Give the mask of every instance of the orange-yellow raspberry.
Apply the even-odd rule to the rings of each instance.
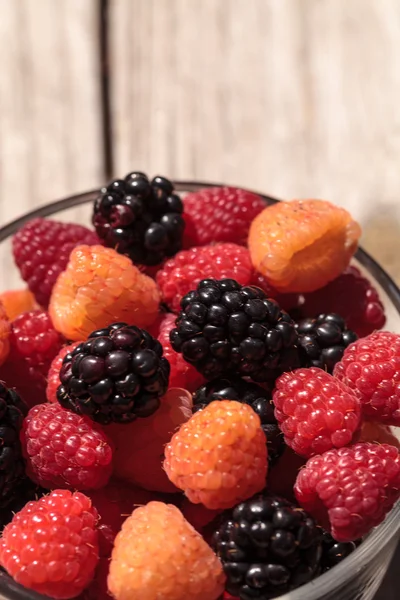
[[[0,366],[4,363],[9,353],[10,349],[10,344],[9,340],[11,332],[11,324],[6,312],[6,310],[2,302],[0,302]]]
[[[250,228],[248,243],[252,261],[255,268],[280,292],[310,292],[320,288],[341,274],[348,264],[357,247],[358,240],[361,234],[360,227],[346,210],[323,200],[294,200],[290,202],[281,202],[267,207],[254,219]]]
[[[113,249],[100,246],[80,245],[72,251],[66,270],[59,276],[53,288],[49,310],[55,328],[68,339],[74,341],[86,339],[92,331],[105,327],[114,322],[124,322],[144,328],[152,324],[158,316],[160,296],[156,283],[134,266],[128,257],[121,255]]]
[[[27,287],[23,289],[9,290],[0,294],[0,300],[3,304],[10,322],[23,313],[38,309],[39,307],[32,293]]]
[[[213,401],[204,409],[194,414],[173,436],[165,451],[164,467],[169,478],[177,487],[183,490],[191,502],[204,504],[207,508],[214,509],[229,508],[264,489],[267,471],[267,452],[264,433],[258,416],[250,406],[234,401]]]
[[[184,518],[180,511],[173,505],[152,501],[145,506],[137,508],[125,522],[116,538],[112,555],[108,579],[109,590],[116,600],[217,600],[223,592],[225,577],[220,561],[200,535]]]

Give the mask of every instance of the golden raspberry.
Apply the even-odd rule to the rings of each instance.
[[[227,400],[212,402],[204,409],[194,414],[173,436],[165,451],[164,467],[170,480],[179,488],[183,490],[191,502],[204,504],[207,508],[214,509],[229,508],[264,489],[267,471],[267,452],[264,433],[258,416],[249,405]]]
[[[267,207],[252,222],[249,233],[248,244],[254,267],[280,292],[310,292],[322,287],[340,275],[347,266],[356,249],[361,232],[360,227],[346,210],[323,200],[295,200],[290,202],[281,202]]]
[[[66,270],[60,275],[54,287],[50,301],[49,310],[55,328],[70,340],[85,340],[93,330],[104,328],[114,322],[125,322],[145,328],[154,322],[158,314],[160,295],[154,280],[144,274],[125,256],[118,254],[115,250],[98,245],[94,246],[80,245],[72,251]]]
[[[0,365],[2,365],[5,361],[8,356],[10,349],[10,342],[9,340],[11,332],[11,325],[4,306],[0,300]]]
[[[12,321],[22,313],[31,311],[39,308],[39,307],[31,291],[27,287],[22,289],[8,290],[0,294],[0,299],[3,304],[7,314],[8,318]]]
[[[120,532],[116,537],[112,554],[108,579],[109,590],[116,600],[216,600],[223,594],[225,578],[220,561],[203,539],[185,519],[179,510],[173,505],[152,501],[145,506],[137,508],[124,523]]]

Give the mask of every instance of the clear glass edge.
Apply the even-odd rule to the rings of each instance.
[[[347,558],[333,569],[325,573],[309,583],[278,598],[275,600],[320,600],[328,590],[332,590],[339,584],[354,576],[365,566],[386,546],[396,537],[400,538],[400,502],[398,502],[381,525],[375,528],[363,543]],[[26,222],[37,217],[46,217],[61,211],[93,201],[100,190],[96,189],[84,193],[73,195],[45,205],[25,214],[0,228],[0,243],[13,234]],[[382,267],[363,249],[359,248],[356,254],[357,259],[379,283],[390,298],[400,315],[400,289]],[[49,598],[21,586],[15,582],[5,572],[0,572],[0,593],[7,594],[7,600],[45,600]],[[191,191],[196,191],[201,188],[219,186],[223,184],[206,182],[174,181],[175,190],[180,192]],[[267,203],[275,203],[280,200],[256,191]]]

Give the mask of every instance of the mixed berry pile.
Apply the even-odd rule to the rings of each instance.
[[[266,205],[260,196],[233,187],[207,188],[181,197],[167,178],[134,172],[102,189],[93,206],[93,229],[37,218],[24,225],[13,238],[14,260],[27,287],[0,294],[0,514],[0,566],[19,584],[54,599],[107,600],[268,600],[294,590],[335,567],[361,544],[364,537],[383,521],[400,496],[400,446],[392,428],[400,426],[400,335],[384,331],[385,310],[376,290],[350,262],[362,231],[348,212],[325,201],[308,200]]]

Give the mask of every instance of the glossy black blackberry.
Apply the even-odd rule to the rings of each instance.
[[[338,314],[330,313],[332,314],[321,314],[315,318],[307,318],[300,321],[296,324],[297,331],[299,335],[299,352],[302,366],[311,366],[318,367],[332,373],[336,363],[340,361],[347,346],[358,339],[357,334],[347,328],[344,319]]]
[[[207,279],[200,282],[196,290],[189,292],[181,301],[181,310],[174,329],[170,333],[171,344],[176,351],[182,353],[184,359],[195,366],[208,380],[232,372],[249,377],[257,382],[270,381],[280,373],[298,367],[297,336],[293,320],[279,306],[274,300],[269,299],[261,289],[253,286],[243,286],[231,279],[217,280]]]
[[[160,397],[167,391],[170,369],[169,362],[164,358],[161,344],[146,331],[123,323],[115,323],[106,328],[94,331],[87,340],[65,356],[60,372],[61,384],[57,391],[57,398],[62,406],[77,413],[87,415],[94,420],[104,424],[114,421],[120,423],[133,421],[137,417],[148,417],[156,411],[160,402]]]
[[[267,600],[277,597],[310,581],[319,573],[321,556],[321,532],[312,519],[302,509],[279,497],[266,495],[262,493],[240,504],[231,511],[222,516],[221,522],[213,537],[212,546],[221,560],[227,578],[226,591],[242,600]]]
[[[274,415],[274,407],[271,400],[271,393],[256,384],[247,381],[237,376],[232,375],[228,377],[215,379],[200,387],[193,396],[193,411],[194,413],[202,409],[215,400],[234,400],[250,405],[260,418],[262,427],[266,435],[268,452],[268,458],[270,465],[274,464],[284,451],[285,445],[283,436]]]
[[[0,382],[0,508],[8,505],[14,496],[15,488],[24,477],[25,469],[23,461],[19,436],[24,417],[26,416],[28,410],[26,405],[15,390],[6,388],[4,384]]]
[[[321,566],[322,572],[329,570],[338,564],[352,553],[360,544],[361,540],[353,541],[355,542],[338,542],[328,533],[324,531],[322,535],[322,549]]]
[[[143,172],[132,172],[126,176],[124,180],[114,180],[106,187],[102,189],[94,204],[94,210],[92,220],[97,233],[107,246],[114,248],[122,254],[128,255],[134,263],[149,265],[159,264],[164,258],[173,256],[181,249],[183,232],[185,224],[182,216],[183,206],[181,199],[175,192],[172,184],[167,178],[156,176],[151,182]]]

